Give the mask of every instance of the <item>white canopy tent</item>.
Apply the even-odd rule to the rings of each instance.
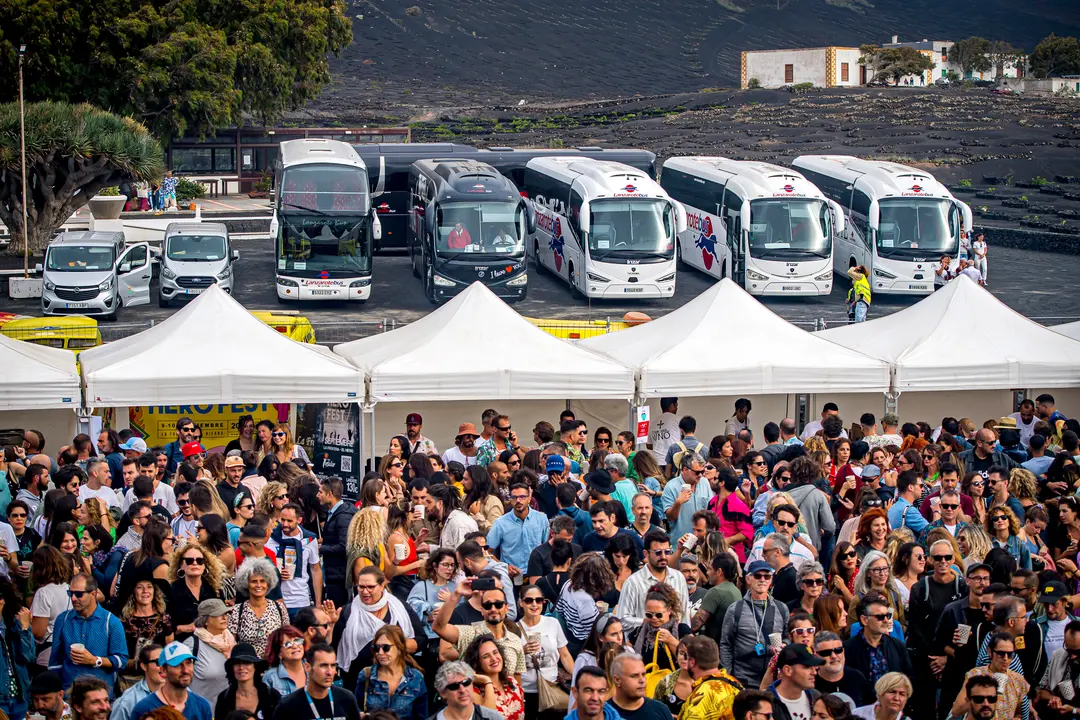
[[[81,391],[75,355],[72,351],[42,346],[0,335],[0,410],[31,410],[65,408],[78,408],[81,403]]]
[[[215,284],[202,295],[158,325],[137,334],[83,352],[80,356],[87,406],[245,403],[270,401],[282,403],[328,402],[362,402],[364,385],[363,374],[325,349],[291,340],[256,318]]]
[[[634,387],[632,371],[625,365],[549,335],[526,320],[478,281],[440,308],[417,321],[390,332],[336,346],[333,351],[369,375],[368,402],[507,400],[566,400],[577,398],[632,400]]]
[[[728,278],[724,279],[679,309],[643,325],[582,341],[580,345],[627,363],[639,370],[638,388],[641,398],[796,394],[886,392],[889,387],[889,369],[886,363],[827,341],[797,327],[778,316]],[[753,331],[753,341],[746,333]]]
[[[1080,387],[1080,343],[1028,319],[1014,311],[966,276],[962,276],[913,306],[878,319],[821,331],[816,335],[857,351],[885,360],[894,366],[894,391],[911,391],[1004,390],[1015,388]]]
[[[1052,330],[1067,337],[1080,341],[1080,321],[1070,323],[1052,326],[1049,328]]]

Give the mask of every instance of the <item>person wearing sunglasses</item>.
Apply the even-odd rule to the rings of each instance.
[[[362,671],[355,692],[363,712],[392,711],[401,720],[425,720],[428,716],[428,704],[427,689],[422,669],[406,650],[406,638],[400,627],[393,625],[385,625],[376,630],[372,643],[374,663]]]
[[[478,696],[474,691],[475,671],[463,661],[452,661],[440,665],[434,678],[434,688],[447,706],[435,715],[431,720],[503,720],[503,715],[497,711],[486,707],[477,702]]]
[[[1020,524],[1018,518],[1008,506],[997,506],[988,511],[985,529],[991,538],[992,546],[1004,549],[1017,561],[1018,568],[1026,570],[1032,570],[1031,556],[1025,544],[1020,538]]]
[[[939,517],[929,524],[919,535],[919,542],[925,546],[928,542],[928,538],[931,532],[938,528],[944,528],[954,537],[968,525],[962,518],[962,509],[963,505],[961,494],[957,488],[950,488],[944,490],[938,495],[933,498],[933,504],[939,512]],[[1023,545],[1017,539],[1017,550]]]
[[[539,710],[539,689],[540,677],[550,683],[556,683],[560,664],[567,673],[573,673],[574,661],[568,649],[568,641],[557,618],[544,615],[545,603],[544,593],[535,584],[522,587],[519,601],[523,611],[518,623],[525,634],[526,671],[522,676],[526,716],[534,719]]]
[[[847,665],[863,674],[869,683],[877,683],[890,670],[896,670],[908,676],[912,676],[912,666],[905,643],[890,634],[893,629],[893,611],[883,595],[877,592],[870,592],[859,602],[856,611],[861,627],[843,646]],[[887,558],[881,557],[887,563]]]
[[[967,684],[973,677],[990,677],[996,684],[997,700],[994,704],[994,719],[1004,719],[1022,716],[1027,718],[1029,711],[1029,701],[1027,697],[1030,687],[1023,674],[1013,669],[1017,655],[1014,638],[1009,632],[998,631],[989,636],[987,644],[989,651],[988,664],[975,667],[966,673],[964,690],[958,695],[952,706],[951,713],[952,717],[960,717],[975,707],[972,695],[983,697],[983,705],[988,694],[985,688],[972,689],[970,695]]]
[[[773,582],[773,567],[763,560],[754,560],[746,567],[746,579],[747,591],[743,598],[731,605],[726,611],[719,644],[720,666],[729,670],[744,687],[759,688],[766,671],[771,654],[768,649],[770,633],[783,633],[787,623],[789,613],[786,605],[775,600],[769,592]]]
[[[843,693],[852,698],[857,705],[873,704],[874,694],[871,685],[859,671],[846,666],[846,660],[842,639],[838,634],[828,631],[818,631],[813,636],[813,651],[825,663],[818,667],[817,676],[815,680],[815,689],[824,694]]]
[[[60,614],[54,624],[49,667],[59,671],[64,687],[70,687],[75,678],[82,675],[92,675],[104,681],[112,689],[118,671],[128,663],[128,648],[124,628],[120,620],[98,604],[97,596],[98,586],[92,576],[80,573],[71,580],[68,593],[73,608]]]
[[[214,717],[228,717],[233,711],[246,711],[261,720],[269,720],[273,715],[282,697],[281,693],[265,680],[268,662],[256,654],[254,647],[246,643],[241,643],[236,645],[225,664],[225,671],[228,681],[228,687],[214,698]],[[296,638],[299,648],[302,655],[303,640]],[[270,654],[276,661],[278,653],[274,652]],[[279,628],[274,635],[281,633]]]
[[[509,610],[505,590],[498,588],[483,590],[480,597],[483,620],[469,625],[453,625],[450,621],[455,609],[463,598],[471,596],[474,579],[466,579],[459,582],[448,599],[435,615],[432,624],[432,630],[445,641],[455,646],[459,654],[463,654],[470,644],[480,635],[490,632],[504,657],[510,674],[520,677],[526,671],[524,644],[521,638],[509,630],[505,623]]]
[[[812,650],[816,629],[813,618],[809,613],[796,609],[790,614],[787,632],[785,636],[786,640],[785,647],[792,645],[800,645]],[[760,689],[767,690],[777,680],[783,680],[783,675],[779,673],[778,660],[779,655],[774,655],[770,661],[768,669],[761,682]]]

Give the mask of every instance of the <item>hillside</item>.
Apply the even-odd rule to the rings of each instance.
[[[332,113],[392,107],[457,107],[498,103],[592,99],[693,91],[708,87],[738,86],[741,50],[886,42],[895,34],[904,39],[959,39],[973,35],[1000,37],[1028,50],[1049,33],[1080,35],[1080,19],[1075,0],[963,0],[566,0],[550,0],[540,3],[517,0],[352,0],[349,9],[354,21],[354,44],[332,64],[334,83],[310,109]]]

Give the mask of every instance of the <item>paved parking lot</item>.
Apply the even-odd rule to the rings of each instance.
[[[236,297],[249,309],[272,309],[284,307],[298,310],[318,326],[389,320],[399,323],[411,322],[431,311],[433,306],[425,299],[420,281],[413,277],[405,255],[376,256],[372,298],[366,304],[307,303],[279,306],[275,298],[273,249],[269,240],[239,240],[234,243],[241,256],[236,269]],[[1075,292],[1080,274],[1080,256],[1043,253],[995,247],[990,252],[990,290],[1011,307],[1029,317],[1044,318],[1080,319],[1080,296]],[[583,301],[571,299],[567,285],[531,270],[528,298],[514,307],[523,314],[534,317],[585,320],[621,317],[626,311],[638,311],[657,317],[683,305],[711,285],[712,278],[681,265],[675,297],[669,300]],[[816,319],[842,320],[846,317],[843,304],[848,283],[841,281],[830,296],[814,299],[770,299],[765,301],[770,308],[790,321],[811,326]],[[177,308],[160,309],[157,305],[156,279],[150,305],[120,310],[119,324],[146,324],[169,317]],[[871,317],[896,311],[915,302],[915,298],[875,296]],[[4,296],[0,301],[0,312],[41,315],[38,301],[13,301]],[[743,337],[737,316],[730,318],[734,338]],[[335,339],[348,337],[335,333]]]

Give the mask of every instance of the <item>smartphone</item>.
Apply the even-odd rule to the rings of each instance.
[[[476,578],[471,585],[472,590],[479,591],[496,590],[496,583],[494,578]]]

